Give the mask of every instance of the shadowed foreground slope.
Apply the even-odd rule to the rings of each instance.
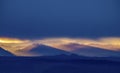
[[[13,54],[5,50],[0,47],[0,56],[15,56]]]
[[[65,59],[57,58],[61,56],[57,56],[49,57],[51,56],[47,56],[45,57],[0,57],[0,73],[120,73],[120,62],[111,61],[105,60],[101,60],[85,59],[81,59],[75,58],[77,59],[73,58],[69,59],[70,56],[68,56],[67,55]],[[68,60],[67,58],[68,57]]]

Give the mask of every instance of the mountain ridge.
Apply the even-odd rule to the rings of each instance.
[[[13,54],[8,51],[5,50],[0,47],[0,56],[15,56]]]

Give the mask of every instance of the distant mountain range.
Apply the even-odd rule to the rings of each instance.
[[[75,44],[71,43],[72,44],[64,45],[64,46],[68,48],[72,48],[71,52],[76,54],[79,55],[87,56],[92,57],[120,57],[120,51],[116,51],[104,49],[96,47],[94,47],[86,45]],[[82,48],[79,48],[80,47]]]
[[[37,47],[28,51],[23,51],[24,53],[28,53],[32,55],[32,56],[27,57],[29,56],[22,57],[20,56],[15,56],[12,54],[6,51],[1,48],[0,49],[0,73],[120,73],[120,57],[92,57],[79,55],[72,53],[61,50],[47,46],[43,45],[39,46],[37,46]],[[20,52],[22,52],[21,50]],[[33,56],[34,55],[34,58]]]
[[[69,52],[55,48],[49,46],[43,45],[39,45],[36,47],[31,49],[31,50],[23,51],[19,51],[17,52],[21,52],[21,56],[23,52],[23,55],[27,56],[52,56],[64,54],[69,55],[73,53]],[[27,55],[25,55],[25,54],[26,54]]]
[[[76,44],[70,43],[72,44],[65,45],[63,46],[69,48],[67,49],[71,48],[73,49],[69,51],[65,50],[62,50],[58,48],[54,48],[49,46],[43,45],[38,45],[35,47],[29,50],[19,50],[15,52],[19,54],[16,56],[54,56],[58,55],[56,56],[61,55],[74,55],[74,57],[78,56],[85,57],[110,57],[115,58],[113,57],[118,58],[120,57],[120,51],[116,51],[108,50],[100,48],[93,47],[85,45]],[[14,56],[14,54],[12,54],[12,53],[1,48],[0,49],[0,56]]]

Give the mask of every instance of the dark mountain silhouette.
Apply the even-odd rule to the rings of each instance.
[[[5,50],[0,47],[0,56],[15,56],[13,54]]]
[[[111,57],[109,56],[114,57],[120,57],[120,51],[115,51],[103,49],[101,48],[93,47],[85,45],[75,44],[72,43],[68,45],[64,45],[69,48],[73,48],[75,50],[72,50],[73,53],[85,56],[98,57]],[[80,48],[79,49],[79,47],[80,47]]]
[[[50,56],[34,57],[0,57],[0,73],[11,73],[9,72],[14,73],[120,73],[120,62],[111,61],[107,60],[96,60],[90,59],[86,60],[84,59],[75,59],[73,58],[69,59],[69,57],[74,56],[74,57],[78,55],[67,55],[66,54],[66,59],[58,58],[60,57],[64,57],[65,55],[59,55],[57,56]],[[53,57],[55,58],[52,58]]]
[[[62,50],[48,46],[44,45],[38,45],[38,46],[26,52],[28,53],[39,56],[48,56],[57,55],[64,54],[68,55],[72,54],[72,53]]]

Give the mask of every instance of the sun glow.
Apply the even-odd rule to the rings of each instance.
[[[1,47],[6,50],[14,54],[20,56],[18,55],[22,55],[22,54],[18,52],[22,52],[27,51],[32,49],[38,45],[42,45],[41,44],[53,47],[59,49],[71,52],[76,49],[76,48],[64,46],[67,45],[73,44],[77,44],[80,46],[77,46],[77,49],[79,48],[79,49],[87,46],[96,47],[104,49],[116,51],[120,51],[120,38],[111,37],[103,38],[94,39],[82,38],[49,38],[39,39],[35,40],[37,39],[31,40],[32,39],[27,40],[29,39],[25,40],[24,38],[24,40],[16,38],[2,38],[4,37],[0,38],[0,47]]]
[[[0,37],[0,43],[20,43],[29,42],[29,40],[22,40],[15,38],[6,38],[2,37],[1,39]]]

